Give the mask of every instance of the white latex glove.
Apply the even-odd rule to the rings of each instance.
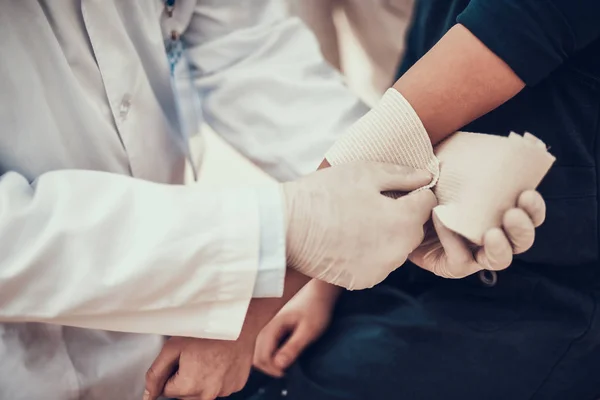
[[[522,253],[532,246],[535,236],[535,228],[541,224],[545,216],[545,204],[541,195],[534,190],[555,160],[548,152],[544,143],[529,133],[521,137],[513,133],[507,138],[489,135],[459,132],[449,137],[434,149],[423,124],[409,102],[396,89],[389,89],[378,105],[351,127],[325,155],[330,165],[342,165],[357,160],[375,161],[426,169],[435,177],[426,187],[432,187],[440,204],[434,211],[425,241],[409,258],[413,263],[442,277],[461,278],[483,269],[498,270],[506,268],[511,264],[514,254]]]
[[[496,271],[509,267],[513,259],[513,254],[519,254],[524,252],[532,246],[535,238],[535,228],[541,225],[545,219],[546,209],[545,203],[541,195],[532,189],[521,193],[514,208],[507,210],[503,215],[501,228],[492,228],[484,234],[482,246],[471,245],[462,237],[445,227],[434,212],[432,220],[434,226],[430,225],[424,242],[409,257],[413,263],[439,276],[447,278],[462,278],[484,269]]]
[[[394,199],[384,196],[380,192],[391,191],[409,192],[427,184],[432,178],[430,173],[396,165],[364,162],[355,162],[320,170],[297,181],[283,185],[287,209],[287,248],[288,266],[304,274],[351,290],[369,288],[379,283],[406,261],[407,257],[423,240],[423,226],[430,217],[432,209],[438,201],[430,190],[422,190]]]

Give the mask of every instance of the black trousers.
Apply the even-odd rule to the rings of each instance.
[[[516,265],[498,274],[496,281],[475,275],[463,280],[444,280],[409,265],[400,269],[382,284],[371,290],[345,293],[340,300],[331,326],[322,338],[305,352],[281,381],[270,381],[256,374],[246,390],[231,399],[265,400],[285,397],[291,400],[374,400],[382,399],[423,400],[450,399],[471,400],[512,400],[529,399],[592,400],[600,398],[600,323],[598,306],[600,293],[595,283],[596,266],[588,266],[555,276],[547,269],[542,276],[534,269]]]

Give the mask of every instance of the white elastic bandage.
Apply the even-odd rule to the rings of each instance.
[[[487,230],[501,226],[503,213],[515,205],[518,197],[522,191],[536,188],[556,159],[547,151],[545,144],[530,134],[523,136],[512,134],[508,137],[462,132],[452,134],[433,150],[428,134],[416,113],[406,99],[394,89],[389,89],[377,106],[351,127],[349,131],[337,141],[325,157],[332,166],[358,160],[390,163],[428,170],[433,176],[432,182],[423,188],[432,188],[438,199],[438,205],[434,211],[442,223],[451,230],[480,245]]]
[[[435,185],[439,176],[439,161],[435,155],[428,135],[420,119],[408,101],[396,89],[389,89],[385,94],[378,105],[364,116],[350,128],[348,132],[341,137],[327,153],[325,157],[331,165],[337,165],[355,161],[370,161],[409,166],[416,169],[424,169],[429,171],[433,176],[431,183],[423,188],[430,188]]]
[[[462,235],[477,245],[482,245],[484,235],[490,228],[502,226],[502,220],[505,212],[516,205],[519,195],[524,191],[536,188],[549,170],[555,159],[548,151],[544,143],[529,133],[522,136],[512,133],[507,137],[477,133],[457,132],[435,147],[435,152],[440,161],[441,168],[438,184],[433,190],[438,200],[438,206],[433,209],[440,221],[449,229]]]

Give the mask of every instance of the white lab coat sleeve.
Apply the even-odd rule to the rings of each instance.
[[[259,197],[260,238],[259,259],[257,275],[253,293],[253,298],[273,298],[282,297],[284,293],[284,289],[286,270],[286,249],[285,245],[286,233],[286,224],[284,212],[285,208],[284,203],[284,197],[281,193],[281,187],[276,185],[270,190],[260,190]],[[277,211],[282,209],[282,213]]]
[[[38,322],[115,331],[223,339],[234,339],[239,335],[255,283],[259,252],[259,199],[262,190],[279,193],[273,186],[236,188],[205,188],[199,185],[181,186],[159,184],[109,173],[86,171],[57,171],[44,174],[32,183],[16,172],[7,173],[0,178],[0,322]]]
[[[367,107],[345,85],[340,75],[323,60],[316,38],[299,19],[287,16],[283,0],[198,0],[192,19],[182,36],[193,82],[199,93],[202,111],[206,122],[227,141],[270,175],[279,180],[290,180],[314,171],[323,159],[325,153],[341,133],[367,111]]]

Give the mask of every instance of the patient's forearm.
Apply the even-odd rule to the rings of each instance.
[[[323,167],[359,160],[363,160],[404,165],[429,171],[434,176],[430,186],[435,185],[439,177],[440,169],[432,147],[473,120],[501,105],[522,90],[524,83],[511,69],[463,26],[457,25],[452,29],[387,92],[376,107],[354,124],[327,152]]]
[[[309,290],[312,292],[313,296],[322,300],[322,302],[328,303],[335,302],[339,296],[344,290],[342,287],[337,286],[315,279],[307,284],[304,290]]]
[[[512,71],[508,65],[491,51],[462,25],[456,25],[423,57],[394,84],[394,88],[403,95],[417,113],[434,145],[470,122],[496,108],[520,92],[524,87],[523,81]]]

